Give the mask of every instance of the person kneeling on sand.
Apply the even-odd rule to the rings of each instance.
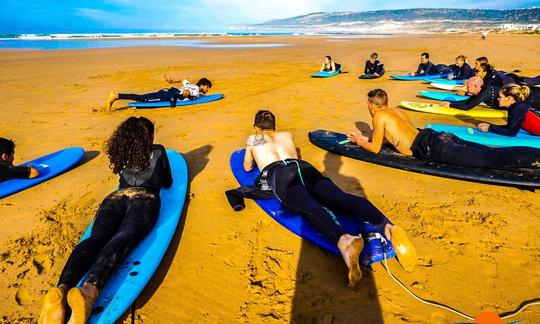
[[[347,135],[350,141],[373,153],[379,153],[383,142],[385,138],[397,151],[403,155],[416,158],[423,161],[484,168],[500,169],[507,168],[540,168],[540,149],[529,147],[502,147],[496,148],[463,140],[450,133],[436,131],[427,127],[420,130],[415,127],[404,112],[396,108],[388,108],[388,97],[385,91],[381,89],[374,89],[369,92],[367,106],[372,117],[373,133],[372,140],[358,132],[351,132]]]
[[[74,249],[65,264],[56,287],[52,288],[47,292],[39,320],[39,324],[63,323],[66,312],[66,300],[71,310],[71,318],[68,323],[73,324],[86,323],[94,303],[115,269],[127,255],[149,232],[155,224],[159,215],[160,205],[159,192],[161,188],[169,188],[172,184],[173,180],[165,148],[161,145],[154,145],[154,124],[146,118],[130,117],[116,128],[107,145],[107,152],[113,172],[120,175],[119,189],[109,194],[102,202],[95,216],[90,237],[81,241]],[[76,286],[88,271],[89,275],[81,288]]]
[[[206,78],[202,78],[194,85],[185,80],[182,81],[182,87],[176,88],[172,87],[168,89],[163,89],[157,92],[142,94],[144,95],[119,93],[111,92],[107,101],[107,110],[110,111],[113,103],[117,100],[130,100],[140,102],[165,101],[169,101],[171,107],[176,107],[177,100],[193,100],[198,98],[202,94],[206,94],[211,89],[212,85],[211,81]],[[171,84],[180,82],[181,81],[165,76],[166,81]]]
[[[13,164],[15,153],[15,146],[14,142],[8,139],[4,138],[0,138],[0,182],[12,179],[25,179],[34,178],[39,176],[39,171],[31,166],[14,166]]]
[[[361,236],[349,233],[337,222],[334,215],[328,208],[342,211],[353,217],[373,224],[390,240],[398,256],[399,261],[406,271],[412,271],[417,261],[417,255],[414,247],[408,239],[403,229],[393,224],[372,204],[364,198],[347,193],[338,188],[331,180],[323,175],[310,164],[298,157],[292,134],[288,132],[275,132],[275,117],[269,110],[260,110],[255,116],[254,126],[255,134],[248,137],[246,143],[246,148],[243,166],[246,171],[252,170],[256,165],[261,171],[259,176],[251,193],[264,191],[269,194],[269,198],[278,198],[288,209],[305,215],[312,225],[323,235],[334,243],[340,251],[348,270],[348,287],[354,287],[361,278],[362,274],[359,265],[359,256],[364,246],[364,242]],[[227,192],[227,197],[233,208],[238,211],[244,208],[243,198],[262,198],[249,194],[244,186]]]

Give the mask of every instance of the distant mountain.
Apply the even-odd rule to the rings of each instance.
[[[540,24],[540,8],[531,8],[529,9],[501,10],[479,9],[414,9],[386,10],[359,12],[334,12],[328,13],[320,12],[289,18],[272,20],[259,24],[243,26],[248,29],[299,30],[308,31],[353,32],[420,32],[461,31],[480,29],[484,28],[493,29],[519,25],[528,25],[521,29],[537,29]]]

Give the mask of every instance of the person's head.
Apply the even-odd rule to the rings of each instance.
[[[478,76],[474,76],[467,80],[467,92],[469,92],[471,94],[475,95],[479,94],[484,83],[482,78]]]
[[[262,131],[264,130],[268,130],[275,131],[275,117],[273,113],[268,110],[260,110],[256,113],[253,126],[258,130]]]
[[[376,59],[377,61],[378,55],[377,53],[372,53],[370,56],[370,62],[373,63],[375,62]]]
[[[421,54],[420,61],[423,65],[424,64],[428,62],[429,62],[429,53],[425,52]]]
[[[466,57],[464,55],[460,55],[455,58],[456,65],[459,67],[462,67],[465,63],[466,61]]]
[[[493,74],[494,73],[494,69],[490,64],[486,63],[481,63],[476,70],[476,75],[482,78],[489,74]]]
[[[154,139],[154,125],[151,121],[144,117],[130,117],[119,125],[115,130],[109,139],[106,145],[106,152],[110,161],[110,166],[114,173],[118,174],[125,168],[130,168],[142,170],[146,169],[149,165],[150,156]]]
[[[331,62],[332,60],[331,56],[325,56],[324,60],[325,64],[327,64]]]
[[[11,140],[4,138],[0,138],[0,159],[9,163],[12,164],[14,160],[15,150],[15,143]]]
[[[368,92],[368,108],[372,116],[377,109],[383,109],[388,107],[388,96],[387,94],[384,90],[376,88]]]
[[[529,94],[530,94],[530,90],[529,86],[524,83],[517,84],[513,83],[506,85],[502,87],[499,93],[499,97],[498,99],[500,107],[508,107],[516,102],[523,101],[528,98]]]
[[[208,92],[212,86],[212,82],[206,78],[202,78],[195,84],[199,87],[199,91],[204,94],[208,93]]]
[[[484,64],[489,64],[488,58],[484,56],[482,57],[478,57],[475,61],[475,69],[478,69],[481,64],[486,63]]]

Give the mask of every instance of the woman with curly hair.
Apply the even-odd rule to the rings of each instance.
[[[110,166],[114,173],[120,176],[118,189],[107,196],[100,205],[95,217],[90,237],[80,242],[73,250],[64,267],[57,285],[49,290],[45,297],[39,323],[64,323],[66,301],[71,309],[71,318],[68,323],[86,323],[93,304],[114,270],[134,247],[145,237],[155,224],[159,214],[160,206],[160,188],[169,188],[173,182],[169,162],[163,145],[154,145],[154,124],[144,117],[130,117],[116,129],[107,143],[106,152],[110,161]],[[81,288],[76,286],[88,271],[89,275]]]

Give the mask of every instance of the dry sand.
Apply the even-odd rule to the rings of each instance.
[[[378,51],[389,75],[415,70],[420,52],[429,50],[435,63],[450,63],[459,53],[473,58],[485,55],[501,70],[521,69],[525,75],[540,75],[540,37],[492,35],[484,42],[473,36],[392,37],[372,39],[312,37],[214,38],[225,43],[286,43],[294,46],[259,49],[204,49],[180,47],[158,47],[49,51],[0,51],[0,136],[12,137],[17,143],[16,164],[68,146],[83,146],[88,152],[83,164],[54,180],[0,200],[0,323],[35,322],[46,290],[54,284],[71,249],[93,217],[99,203],[115,186],[117,179],[109,169],[102,145],[115,127],[129,116],[146,116],[157,124],[156,141],[185,154],[192,184],[181,223],[164,261],[136,304],[135,316],[138,323],[236,322],[301,323],[441,323],[462,321],[455,315],[418,303],[397,286],[378,264],[367,270],[358,290],[347,289],[345,268],[340,258],[321,251],[281,227],[251,201],[243,212],[235,213],[228,206],[223,192],[237,185],[228,167],[230,152],[242,146],[251,129],[253,115],[260,108],[270,108],[277,116],[278,128],[291,130],[304,157],[348,191],[366,196],[394,222],[404,227],[417,247],[421,263],[413,273],[405,273],[394,259],[389,262],[392,271],[418,295],[443,302],[472,315],[484,310],[511,311],[523,301],[540,296],[540,200],[537,193],[516,189],[447,179],[396,170],[336,156],[312,146],[307,139],[307,132],[318,128],[345,131],[366,127],[369,117],[365,104],[367,91],[378,86],[388,91],[391,105],[413,98],[426,84],[387,80],[363,81],[357,79],[370,52]],[[102,110],[110,90],[140,93],[150,92],[167,86],[162,76],[165,72],[194,81],[205,75],[214,82],[213,92],[226,94],[224,101],[184,108],[147,110],[124,109],[126,102],[114,104],[118,111],[108,115]],[[319,67],[323,56],[330,54],[350,73],[328,79],[311,79],[308,75]],[[466,120],[408,111],[408,115],[420,127],[429,121],[465,125]],[[536,306],[515,317],[529,323],[540,322],[540,308]]]

